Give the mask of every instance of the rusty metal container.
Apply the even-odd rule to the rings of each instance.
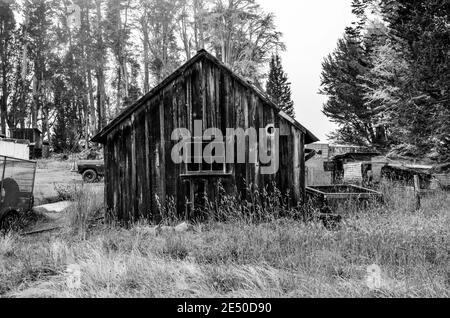
[[[350,206],[354,206],[357,208],[366,206],[367,203],[376,202],[382,202],[384,196],[379,192],[369,189],[353,185],[334,185],[332,186],[315,186],[306,188],[307,198],[307,202],[313,207],[319,209],[322,213],[345,214],[346,208]],[[343,209],[342,207],[347,207]]]

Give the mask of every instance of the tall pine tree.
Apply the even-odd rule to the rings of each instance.
[[[389,146],[390,142],[387,130],[389,125],[385,122],[380,114],[381,110],[379,103],[373,102],[367,103],[368,91],[372,90],[369,73],[373,66],[373,52],[385,39],[382,30],[383,24],[367,23],[366,12],[369,0],[354,0],[352,5],[354,14],[358,17],[351,27],[346,28],[343,39],[339,39],[336,50],[326,57],[322,63],[321,86],[319,93],[329,97],[323,106],[323,113],[333,122],[339,126],[338,130],[328,136],[336,141],[382,150]]]
[[[8,98],[11,93],[12,89],[10,82],[13,71],[13,66],[11,62],[15,50],[14,43],[15,40],[14,35],[15,23],[14,14],[10,3],[1,1],[0,4],[0,84],[1,87],[0,92],[0,117],[1,133],[6,135],[6,124],[8,116]]]
[[[281,59],[279,55],[273,55],[270,64],[270,71],[268,80],[266,88],[266,92],[273,102],[282,110],[292,117],[295,117],[293,102],[291,98],[291,84],[288,80],[287,74],[284,71],[281,63]]]
[[[339,41],[337,49],[323,61],[321,93],[329,97],[322,111],[340,127],[331,137],[337,140],[368,146],[403,156],[424,157],[439,161],[447,161],[450,157],[450,94],[449,86],[450,80],[449,64],[450,30],[448,26],[448,14],[450,7],[448,0],[383,0],[379,1],[367,0],[353,0],[353,12],[358,19],[351,27],[347,27],[344,39]]]
[[[399,90],[407,92],[396,106],[404,133],[401,142],[407,154],[418,156],[424,156],[441,161],[450,161],[450,53],[450,35],[449,20],[450,4],[448,0],[435,0],[431,1],[417,0],[400,0],[394,1],[382,0],[380,4],[384,20],[388,23],[389,34],[397,48],[401,52],[410,73],[407,79],[407,91],[401,85],[397,85]]]

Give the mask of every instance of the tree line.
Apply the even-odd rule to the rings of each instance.
[[[336,50],[324,59],[323,65],[321,93],[329,97],[323,108],[323,113],[340,126],[331,136],[334,140],[356,144],[404,156],[425,157],[439,161],[450,160],[450,3],[446,0],[354,0],[352,6],[356,18],[354,23],[346,29],[343,38],[338,41]]]
[[[44,139],[51,143],[55,151],[79,151],[81,141],[90,139],[121,111],[171,73],[199,50],[204,48],[210,51],[237,73],[261,86],[267,74],[266,69],[274,54],[285,49],[281,34],[275,26],[273,13],[265,13],[255,0],[75,0],[71,1],[41,0],[0,0],[0,119],[1,133],[6,134],[8,128],[41,128]],[[285,80],[280,85],[290,85]]]

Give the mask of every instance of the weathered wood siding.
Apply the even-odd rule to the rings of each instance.
[[[274,180],[283,192],[290,191],[296,201],[301,200],[305,190],[304,133],[284,119],[277,115],[277,111],[251,89],[244,85],[231,74],[207,59],[203,59],[190,66],[180,75],[161,89],[126,119],[116,126],[107,136],[105,148],[105,162],[106,166],[105,187],[108,210],[114,217],[126,223],[135,221],[140,218],[158,219],[156,195],[163,204],[166,197],[174,197],[180,215],[184,213],[185,204],[190,198],[189,189],[180,175],[186,172],[184,165],[175,165],[171,159],[171,150],[175,143],[171,139],[172,131],[177,128],[186,128],[193,132],[194,120],[203,120],[204,128],[219,127],[225,135],[227,128],[263,128],[272,123],[280,130],[280,169],[276,175],[262,175],[259,164],[243,164],[227,165],[232,174],[226,184],[230,191],[235,186],[244,192],[246,184],[257,184],[260,188],[271,185]],[[208,194],[214,195],[214,187],[207,186]],[[249,154],[247,141],[247,162]],[[214,179],[207,182],[214,183]]]

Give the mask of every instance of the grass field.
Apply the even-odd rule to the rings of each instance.
[[[413,212],[411,195],[401,190],[390,187],[385,190],[387,205],[370,208],[359,213],[351,213],[335,231],[328,231],[321,223],[311,222],[305,223],[288,219],[254,223],[238,218],[224,223],[212,222],[194,226],[192,231],[177,233],[169,231],[157,232],[151,226],[140,225],[127,229],[88,222],[94,212],[98,212],[102,205],[100,193],[78,193],[75,204],[68,212],[68,227],[58,232],[27,236],[10,234],[0,237],[0,296],[5,297],[450,297],[450,194],[441,192],[423,199],[422,211]],[[367,284],[368,267],[374,263],[381,268],[381,278],[374,289]],[[70,284],[71,279],[77,280],[74,269],[79,271],[80,284]]]

